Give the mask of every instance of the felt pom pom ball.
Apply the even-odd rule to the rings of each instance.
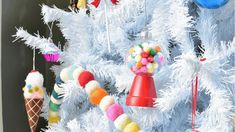
[[[103,97],[107,96],[108,94],[105,89],[101,88],[98,88],[94,90],[90,95],[90,103],[94,105],[99,105],[99,104]]]
[[[94,77],[92,73],[88,71],[84,71],[79,75],[78,79],[80,86],[85,87],[86,84],[91,81],[94,80]]]
[[[129,123],[126,127],[125,127],[123,132],[139,132],[140,128],[138,124],[134,122]]]
[[[106,110],[107,118],[108,116],[109,120],[114,121],[116,120],[116,118],[124,113],[124,111],[121,105],[120,105],[116,103],[112,105]]]
[[[90,95],[95,89],[100,88],[100,84],[95,80],[91,80],[93,81],[88,82],[85,87],[85,90],[88,95]]]
[[[81,67],[77,67],[73,72],[73,79],[76,80],[80,77],[78,76],[85,70]]]
[[[63,71],[60,72],[60,77],[63,82],[67,82],[69,80],[68,69],[69,68],[65,68],[61,70]]]
[[[121,131],[123,131],[126,126],[130,123],[132,122],[128,115],[124,114],[121,115],[116,119],[114,123],[116,128],[120,130]]]
[[[103,98],[100,103],[99,106],[102,111],[106,111],[108,108],[110,106],[115,103],[115,101],[113,97],[111,96],[107,96],[103,97]]]

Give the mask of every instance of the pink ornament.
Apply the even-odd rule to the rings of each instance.
[[[108,118],[112,121],[116,121],[114,120],[119,116],[124,113],[122,106],[116,103],[112,105],[106,110],[106,114]]]
[[[141,62],[143,65],[147,65],[148,64],[148,60],[146,58],[142,58],[141,61]]]

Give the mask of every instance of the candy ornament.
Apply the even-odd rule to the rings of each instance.
[[[44,58],[47,62],[57,62],[59,60],[61,51],[54,43],[49,40],[47,41],[50,41],[46,44],[45,45],[45,46],[42,51],[42,54]]]
[[[163,56],[160,51],[161,51],[160,47],[151,45],[145,42],[145,43],[137,45],[129,50],[128,62],[127,63],[132,72],[136,74],[135,78],[133,82],[128,96],[126,99],[126,104],[129,106],[151,107],[153,107],[153,100],[157,97],[153,79],[152,76],[157,68],[159,70],[160,66],[162,65],[164,60]]]
[[[203,8],[212,9],[214,9],[219,8],[223,6],[227,3],[228,3],[229,0],[194,0],[194,2],[198,5]]]
[[[32,70],[28,75],[26,78],[25,82],[26,82],[25,86],[23,89],[24,93],[25,105],[26,109],[31,132],[35,132],[39,118],[43,104],[44,96],[43,83],[44,79],[42,75],[38,71],[34,70]]]

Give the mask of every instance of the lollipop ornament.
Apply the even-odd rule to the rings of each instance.
[[[129,50],[128,63],[127,63],[132,72],[136,74],[136,75],[132,84],[129,94],[126,99],[126,105],[130,106],[149,107],[153,107],[154,103],[154,99],[158,98],[157,97],[156,91],[154,83],[152,76],[155,72],[155,71],[159,71],[162,64],[163,64],[164,58],[161,52],[160,53],[161,49],[159,46],[148,44],[150,43],[143,43],[139,45],[134,47]]]

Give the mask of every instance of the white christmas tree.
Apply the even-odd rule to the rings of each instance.
[[[124,107],[125,111],[133,120],[139,124],[142,131],[151,132],[181,132],[191,128],[191,82],[198,73],[199,81],[199,91],[196,126],[200,132],[231,132],[233,128],[232,123],[234,108],[234,97],[235,71],[233,58],[235,50],[235,46],[234,31],[228,31],[229,27],[233,27],[234,17],[234,11],[233,6],[234,0],[230,0],[228,4],[221,8],[216,10],[211,10],[194,7],[192,8],[193,3],[189,1],[179,0],[150,0],[146,1],[136,0],[122,0],[114,7],[106,1],[102,0],[98,8],[94,8],[90,5],[90,15],[85,14],[87,9],[80,9],[78,13],[74,11],[68,12],[55,7],[42,6],[42,11],[43,19],[46,24],[57,21],[63,35],[67,42],[66,47],[61,51],[60,66],[53,66],[52,69],[58,77],[61,70],[72,65],[81,66],[85,69],[93,73],[95,77],[108,91]],[[126,106],[124,102],[132,82],[134,75],[127,66],[125,62],[126,56],[130,48],[142,41],[140,33],[144,31],[148,31],[153,35],[151,40],[160,45],[162,52],[165,57],[165,62],[158,74],[154,76],[158,97],[156,100],[157,103],[155,108],[148,108],[132,107]],[[77,85],[77,80],[71,80],[62,84],[63,102],[60,108],[61,121],[48,127],[47,132],[59,132],[66,131],[76,132],[80,131],[95,132],[103,132],[118,131],[112,123],[107,118],[98,107],[93,107],[89,102],[88,97],[83,88]],[[18,28],[15,38],[24,40],[27,45],[33,48],[43,49],[48,40],[37,35],[35,36],[31,35],[22,28]],[[201,49],[203,56],[206,60],[202,62],[199,61],[197,48]],[[45,107],[43,116],[47,119],[48,107]],[[45,106],[47,106],[49,101],[45,101]],[[223,14],[227,15],[226,20]],[[222,15],[218,14],[222,11]]]

